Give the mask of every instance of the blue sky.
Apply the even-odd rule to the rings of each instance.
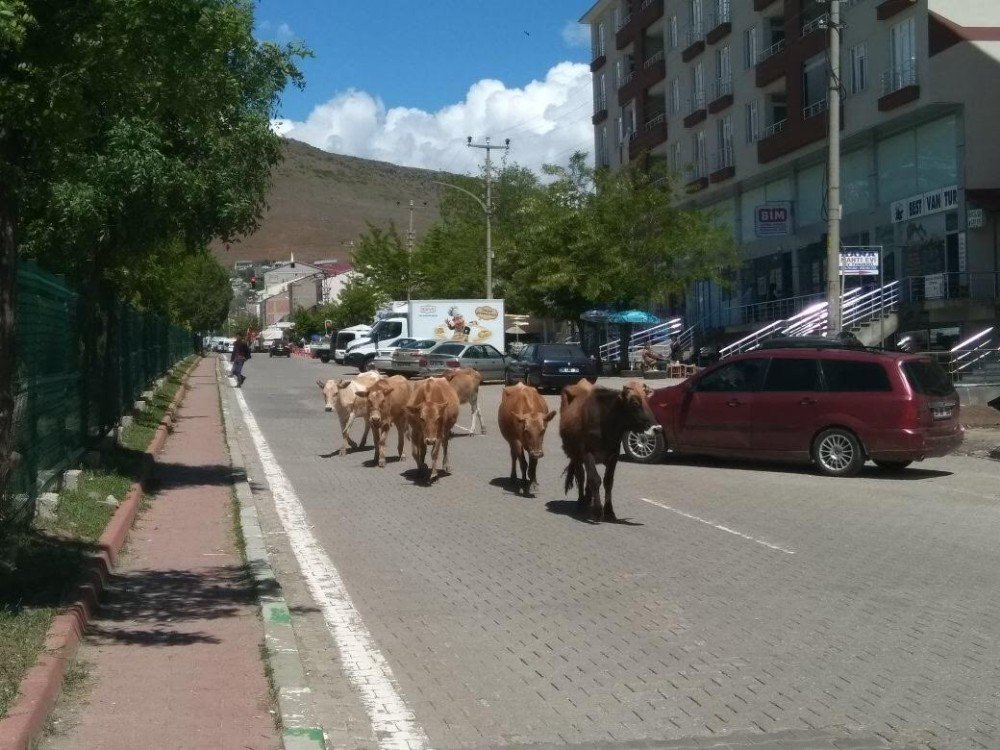
[[[282,103],[279,131],[330,151],[436,168],[469,169],[473,161],[459,155],[464,136],[512,138],[512,159],[535,168],[547,160],[564,160],[575,147],[591,150],[589,48],[587,30],[575,24],[590,4],[566,0],[419,0],[415,2],[356,0],[262,0],[257,7],[257,37],[274,40],[301,39],[316,55],[302,64],[307,81],[305,91],[287,90]]]

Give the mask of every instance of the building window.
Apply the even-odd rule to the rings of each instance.
[[[851,94],[857,94],[863,91],[867,86],[867,80],[868,76],[866,46],[864,42],[851,48],[850,53],[851,75]]]
[[[678,20],[676,15],[670,17],[668,28],[668,40],[670,49],[677,49],[679,43],[678,28]]]
[[[598,130],[597,137],[597,162],[598,166],[605,167],[609,166],[607,139],[608,136],[606,124]]]
[[[716,68],[717,76],[714,94],[715,99],[732,93],[732,68],[730,47],[728,45],[716,49]]]
[[[704,65],[700,61],[696,66],[691,69],[692,96],[691,103],[691,111],[693,112],[704,108],[705,104],[704,73]]]
[[[617,118],[617,134],[618,144],[621,145],[624,141],[625,137],[624,124],[624,120],[623,116],[620,112]]]
[[[911,17],[891,27],[890,32],[890,67],[883,85],[883,94],[891,93],[907,86],[916,84],[915,28],[914,19]]]
[[[605,27],[603,22],[602,22],[593,27],[593,35],[592,39],[593,47],[593,59],[606,55],[606,46]]]
[[[714,166],[714,170],[720,170],[733,166],[732,131],[733,131],[731,114],[717,120],[717,131],[716,135],[717,143],[717,147],[716,162]]]
[[[692,169],[692,179],[701,179],[707,175],[706,165],[705,138],[704,130],[694,134],[692,141],[693,147],[694,161]]]
[[[756,99],[747,103],[745,109],[745,115],[746,121],[745,126],[747,143],[755,143],[759,138],[760,132],[759,103]]]
[[[757,31],[756,27],[752,26],[744,31],[744,39],[745,65],[746,69],[750,69],[754,68],[757,62],[759,54]]]
[[[828,76],[826,53],[821,53],[803,63],[802,83],[803,101],[803,112],[805,117],[813,116],[824,110],[827,98]]]
[[[681,161],[681,146],[680,142],[673,142],[669,148],[669,165],[670,171],[675,173],[680,171]]]
[[[670,82],[670,112],[672,115],[676,115],[680,113],[681,106],[680,87],[679,79],[675,76]]]
[[[688,0],[690,27],[694,38],[700,36],[703,27],[702,0]]]

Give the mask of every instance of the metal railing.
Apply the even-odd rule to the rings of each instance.
[[[687,26],[684,31],[685,47],[689,47],[694,44],[701,41],[705,36],[703,25],[700,23],[695,23]]]
[[[775,122],[765,128],[760,132],[758,140],[762,140],[780,133],[784,131],[789,123],[787,118]]]
[[[689,108],[688,115],[692,114],[706,108],[706,99],[704,90],[695,90],[689,100]]]
[[[629,348],[630,362],[635,353],[648,343],[652,345],[672,340],[683,332],[683,320],[678,317],[636,332],[631,335]],[[598,348],[601,360],[605,362],[619,360],[621,352],[621,342],[619,338],[609,341]]]
[[[969,300],[992,301],[1000,300],[1000,272],[955,272],[906,277],[902,281],[902,297],[904,302],[921,302],[935,300]]]
[[[718,99],[724,96],[731,95],[733,92],[733,83],[731,75],[730,77],[718,78],[713,81],[713,98]]]
[[[758,53],[756,63],[759,64],[776,55],[783,51],[786,46],[785,40],[783,38],[778,40],[763,50]]]
[[[662,50],[655,53],[646,59],[645,59],[643,63],[644,69],[647,69],[660,62],[664,60],[664,54]]]
[[[632,19],[632,14],[628,14],[621,18],[619,22],[616,26],[616,32],[620,31],[630,23]]]
[[[908,86],[917,85],[918,81],[918,70],[916,61],[913,60],[903,65],[893,67],[883,73],[881,80],[883,96],[887,95],[900,90]]]
[[[707,28],[711,30],[723,24],[731,22],[730,4],[730,0],[715,0],[714,7],[708,18]]]
[[[624,87],[630,83],[635,79],[636,75],[636,71],[633,70],[627,73],[626,73],[619,78],[618,87],[620,89]]]
[[[803,108],[802,113],[803,115],[803,119],[808,119],[827,111],[828,107],[828,102],[825,98],[816,102]]]
[[[666,121],[666,116],[664,113],[660,113],[645,122],[641,128],[629,134],[629,141],[634,140],[644,135]]]
[[[716,151],[713,155],[713,171],[719,171],[733,166],[733,148],[730,146],[725,146]]]
[[[829,15],[825,13],[823,14],[803,23],[801,30],[801,35],[803,38],[814,31],[827,28],[829,20]]]

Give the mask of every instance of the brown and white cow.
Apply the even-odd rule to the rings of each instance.
[[[348,447],[355,448],[360,447],[349,437],[349,431],[355,420],[360,417],[364,423],[364,431],[360,445],[364,447],[369,431],[367,389],[384,376],[376,372],[365,372],[352,379],[316,381],[324,396],[326,412],[336,411],[338,417],[344,442],[339,449],[340,455],[346,455]]]
[[[446,370],[442,375],[452,386],[458,396],[460,404],[469,404],[472,412],[472,422],[467,431],[472,435],[475,431],[475,425],[478,418],[481,435],[486,432],[481,413],[478,406],[479,389],[483,379],[482,374],[473,368],[456,368]]]
[[[450,435],[458,416],[459,408],[459,397],[449,382],[443,378],[433,377],[419,382],[414,389],[406,408],[413,456],[421,476],[428,473],[426,458],[427,447],[431,447],[431,466],[428,477],[429,482],[437,478],[438,468],[438,461],[443,450],[443,470],[450,473],[448,450]]]
[[[499,430],[510,446],[511,460],[510,479],[513,484],[517,484],[516,464],[520,464],[522,478],[521,485],[525,494],[533,494],[537,489],[537,462],[543,455],[544,436],[549,422],[556,416],[556,411],[550,411],[547,404],[536,388],[521,383],[503,388],[498,414]]]
[[[569,491],[575,482],[578,489],[578,510],[581,514],[589,510],[593,520],[616,520],[612,500],[615,469],[620,453],[620,445],[625,432],[630,430],[647,431],[660,429],[648,405],[646,386],[636,381],[630,381],[620,391],[597,387],[588,389],[572,387],[565,388],[561,405],[559,428],[563,449],[569,460],[566,470],[565,491]],[[596,464],[605,464],[604,484],[605,496],[602,506],[600,492],[601,479]]]
[[[407,417],[406,407],[411,395],[410,383],[405,377],[397,375],[376,382],[367,388],[368,414],[372,430],[376,453],[376,462],[379,467],[385,467],[387,440],[391,427],[395,424],[398,435],[398,457],[402,458],[405,438]]]

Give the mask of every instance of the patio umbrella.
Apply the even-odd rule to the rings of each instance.
[[[609,323],[618,324],[649,325],[654,325],[660,323],[660,319],[656,316],[645,311],[634,309],[612,313],[607,319]]]
[[[607,310],[593,309],[581,314],[580,319],[585,322],[595,323],[604,322],[608,320],[610,314]]]
[[[514,325],[509,327],[504,331],[508,334],[519,336],[528,333],[517,325]]]

